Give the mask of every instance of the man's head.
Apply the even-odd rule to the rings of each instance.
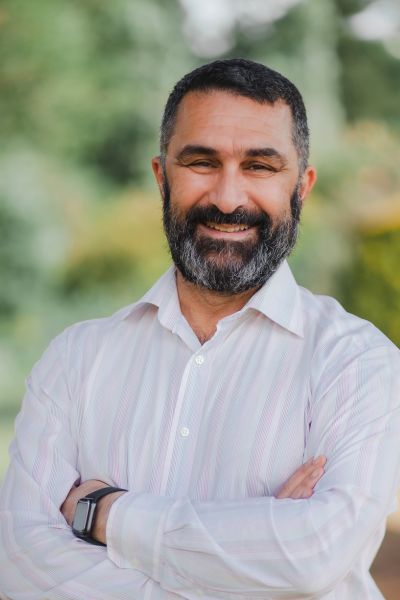
[[[166,156],[169,142],[174,131],[179,107],[184,97],[190,92],[197,92],[224,91],[236,95],[246,97],[256,102],[264,104],[273,104],[280,101],[288,105],[292,116],[292,129],[293,143],[298,153],[300,174],[304,172],[308,164],[309,152],[309,134],[306,111],[301,94],[293,83],[279,73],[261,64],[241,58],[218,60],[200,67],[185,75],[174,87],[166,103],[161,125],[160,146],[161,158]]]
[[[315,170],[308,166],[308,128],[303,101],[297,89],[286,78],[262,65],[241,59],[214,61],[190,73],[177,83],[167,102],[161,128],[161,156],[153,159],[153,168],[164,199],[164,224],[173,260],[184,277],[191,282],[217,292],[231,294],[257,287],[267,280],[291,250],[295,242],[302,200],[311,188],[315,179]]]

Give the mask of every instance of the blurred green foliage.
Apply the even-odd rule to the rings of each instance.
[[[0,5],[0,321],[0,418],[8,420],[15,414],[22,395],[24,378],[50,339],[65,326],[77,320],[105,315],[136,299],[170,263],[161,225],[160,200],[151,180],[150,157],[157,153],[158,128],[163,105],[171,88],[184,73],[213,57],[211,42],[207,47],[207,58],[193,54],[195,36],[211,34],[203,24],[196,33],[187,34],[188,7],[184,11],[177,0],[78,0],[1,0]],[[300,87],[308,107],[312,136],[313,160],[319,168],[319,181],[312,198],[306,204],[299,247],[290,261],[300,282],[317,292],[335,294],[349,309],[373,321],[396,342],[400,343],[398,270],[400,222],[392,216],[398,214],[400,181],[400,60],[391,55],[382,42],[359,39],[350,26],[349,18],[373,4],[374,0],[301,0],[272,19],[245,19],[236,7],[252,3],[232,3],[231,28],[226,34],[229,41],[225,55],[251,57],[283,72]]]
[[[379,231],[365,231],[359,238],[354,255],[348,267],[342,275],[342,296],[347,307],[356,314],[371,321],[391,338],[400,347],[400,271],[398,267],[400,255],[400,221],[398,217],[396,228]]]
[[[109,295],[114,298],[120,295],[120,300],[128,302],[153,283],[155,274],[164,270],[169,264],[162,228],[161,202],[150,195],[127,192],[113,202],[91,210],[76,223],[72,242],[63,266],[58,273],[56,287],[58,293],[65,298],[77,297],[78,299],[96,292],[105,296]],[[125,296],[129,289],[129,297]]]
[[[143,178],[147,172],[146,154],[142,147],[154,142],[161,106],[170,82],[166,78],[166,72],[177,77],[188,63],[180,36],[176,36],[179,8],[174,2],[166,4],[159,0],[115,0],[111,3],[95,0],[39,0],[33,3],[22,0],[4,0],[0,10],[0,54],[2,61],[0,106],[2,140],[22,139],[45,152],[79,164],[95,168],[100,176],[119,184]]]
[[[29,251],[29,227],[27,222],[4,203],[0,196],[0,281],[4,283],[0,287],[0,320],[13,317],[18,310],[21,297],[33,285],[37,269]]]

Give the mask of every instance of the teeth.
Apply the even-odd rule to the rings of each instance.
[[[227,232],[237,232],[245,230],[249,228],[249,226],[245,225],[228,225],[218,224],[210,222],[205,223],[209,227],[218,231]]]

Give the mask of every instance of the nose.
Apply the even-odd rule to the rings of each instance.
[[[228,214],[233,212],[237,209],[244,206],[247,202],[247,195],[243,187],[243,182],[241,179],[240,174],[233,168],[225,168],[220,171],[217,176],[214,184],[208,195],[209,197],[209,202],[213,204],[222,212]]]

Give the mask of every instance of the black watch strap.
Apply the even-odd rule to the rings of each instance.
[[[97,502],[98,501],[103,497],[111,493],[117,492],[120,491],[128,491],[126,490],[121,488],[108,486],[108,487],[101,488],[97,490],[86,495],[85,498],[88,498]]]
[[[122,491],[126,492],[128,490],[121,488],[108,486],[94,491],[88,494],[83,498],[81,500],[87,499],[93,501],[96,505],[94,511],[89,533],[85,535],[80,535],[73,527],[73,533],[78,537],[93,545],[107,546],[101,542],[96,540],[92,537],[91,532],[96,515],[97,509],[97,503],[100,499],[109,494],[117,492]]]

